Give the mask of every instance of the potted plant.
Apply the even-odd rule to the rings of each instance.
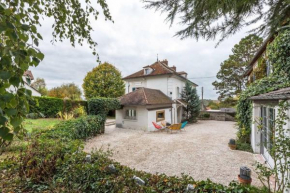
[[[230,142],[229,140],[228,146],[229,146],[231,150],[236,150],[236,143],[235,139],[230,139]]]
[[[246,185],[250,185],[252,181],[251,175],[251,171],[248,167],[244,166],[243,166],[241,167],[240,168],[240,174],[238,175],[238,179],[241,184]]]

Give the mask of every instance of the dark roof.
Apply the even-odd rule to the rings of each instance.
[[[177,72],[166,64],[166,61],[158,61],[149,66],[146,66],[143,68],[148,67],[149,67],[153,69],[153,71],[149,74],[144,74],[144,70],[143,69],[137,72],[127,76],[123,78],[124,80],[134,78],[148,77],[153,76],[161,75],[172,74],[177,76],[181,78],[189,81],[193,84],[197,86],[198,85],[194,83],[189,80],[183,76],[179,73]]]
[[[29,76],[31,80],[34,80],[34,77],[31,71],[29,70],[28,70],[24,72],[23,76]]]
[[[139,88],[138,90],[131,92],[119,98],[120,100],[121,105],[154,105],[167,104],[171,104],[173,103],[171,99],[161,91],[160,90],[145,88]]]
[[[247,69],[244,75],[244,76],[248,76],[252,71],[253,70],[253,66],[255,63],[260,57],[264,52],[266,50],[268,43],[272,42],[274,38],[273,34],[272,36],[271,34],[263,43],[260,48],[259,48],[257,52],[252,59],[247,67]]]
[[[288,88],[285,88],[277,90],[263,94],[262,94],[255,96],[252,97],[249,99],[254,100],[277,100],[290,99],[290,87],[286,87]]]

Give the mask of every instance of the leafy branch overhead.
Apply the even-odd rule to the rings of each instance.
[[[68,0],[64,1],[54,0],[1,0],[0,3],[0,69],[0,148],[8,144],[6,140],[11,141],[14,134],[19,134],[24,132],[23,128],[21,124],[28,111],[28,105],[27,98],[31,97],[31,92],[23,88],[24,82],[22,79],[24,73],[30,66],[38,66],[40,62],[44,59],[44,54],[37,48],[42,37],[37,28],[45,21],[43,18],[51,18],[54,20],[52,36],[53,36],[52,42],[62,41],[67,38],[74,47],[76,43],[82,45],[85,41],[96,56],[96,47],[97,43],[92,39],[91,34],[93,29],[90,23],[90,18],[98,19],[100,13],[95,7],[100,7],[106,19],[112,21],[106,0],[99,0],[93,4],[88,0],[81,2],[78,0]]]
[[[215,39],[217,35],[221,35],[221,41],[230,35],[234,34],[244,27],[260,22],[262,23],[256,28],[250,31],[255,32],[259,35],[269,35],[274,33],[279,27],[284,25],[290,21],[290,6],[289,1],[281,0],[228,0],[224,1],[210,0],[153,0],[143,0],[146,4],[145,8],[152,8],[168,14],[166,20],[172,25],[179,15],[180,23],[186,27],[175,34],[183,39],[184,38],[192,37],[197,39],[202,38],[209,40],[210,39]]]

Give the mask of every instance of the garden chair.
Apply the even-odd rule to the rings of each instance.
[[[162,131],[164,129],[166,128],[164,127],[163,127],[160,125],[154,122],[152,122],[152,123],[156,129]]]
[[[172,134],[172,131],[176,130],[177,132],[178,130],[181,131],[181,128],[182,124],[180,123],[178,124],[174,124],[168,127],[167,127],[171,132]]]
[[[186,121],[182,123],[181,128],[183,130],[185,130],[185,126],[186,126],[188,122]]]

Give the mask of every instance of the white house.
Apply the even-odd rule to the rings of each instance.
[[[253,101],[253,115],[252,119],[257,121],[253,121],[252,126],[251,137],[251,141],[252,147],[254,152],[262,154],[265,160],[269,165],[270,167],[274,167],[274,162],[269,152],[272,147],[272,140],[271,136],[275,135],[274,130],[275,121],[279,107],[278,108],[279,101],[284,100],[288,100],[290,103],[290,87],[285,88],[251,97],[250,99]],[[285,135],[290,136],[290,120],[288,120],[284,126],[285,131],[286,131]],[[286,112],[289,118],[290,116],[290,109]],[[262,128],[258,127],[262,126]]]
[[[273,140],[272,136],[276,135],[275,130],[275,120],[276,120],[279,108],[278,104],[281,100],[285,100],[290,102],[290,87],[284,88],[270,92],[251,97],[250,99],[253,102],[252,119],[253,120],[251,128],[251,145],[254,152],[255,153],[261,154],[267,164],[272,168],[274,167],[274,161],[270,153],[273,144]],[[249,82],[254,82],[256,79],[255,71],[258,67],[258,61],[262,57],[266,59],[266,74],[264,75],[269,76],[272,72],[272,68],[271,64],[267,60],[266,53],[266,49],[269,44],[274,40],[274,36],[269,36],[264,42],[256,54],[251,61],[245,74]],[[290,120],[287,120],[285,126],[284,124],[285,136],[290,136]],[[290,110],[288,109],[286,113],[290,119]]]
[[[41,96],[41,93],[32,87],[31,84],[34,79],[34,77],[31,71],[30,70],[26,70],[22,77],[22,78],[24,82],[23,87],[31,91],[32,92],[32,96]],[[12,92],[15,92],[15,88],[12,86],[8,89]]]
[[[150,65],[143,67],[143,69],[124,78],[126,88],[125,95],[120,98],[121,103],[123,107],[122,109],[116,111],[116,123],[117,127],[140,129],[150,131],[154,131],[155,129],[152,124],[153,121],[158,123],[164,120],[170,123],[180,123],[184,118],[184,107],[186,107],[186,103],[181,98],[181,92],[188,80],[195,88],[197,85],[187,79],[187,72],[178,72],[175,66],[169,67],[167,59],[162,61],[158,61]]]

